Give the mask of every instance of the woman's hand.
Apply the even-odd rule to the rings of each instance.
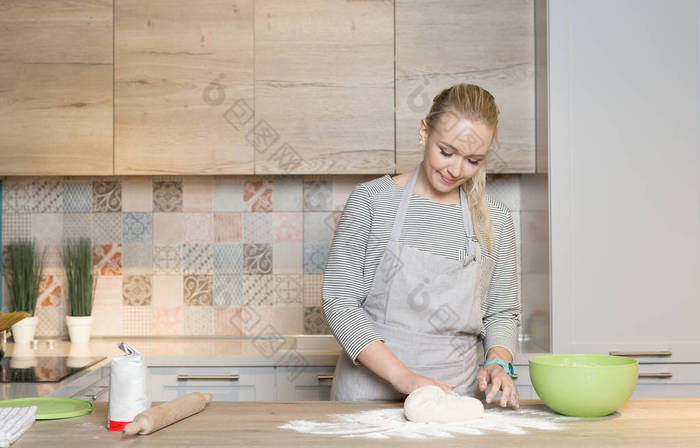
[[[424,376],[422,376],[407,369],[398,376],[394,382],[392,382],[392,386],[398,391],[405,394],[409,394],[418,388],[429,385],[435,385],[441,388],[447,393],[452,393],[456,385]]]
[[[497,394],[499,390],[502,390],[500,405],[505,408],[509,403],[515,408],[519,408],[519,402],[517,390],[512,378],[506,373],[502,367],[496,364],[490,364],[480,370],[477,374],[480,391],[486,391],[488,383],[492,386],[486,398],[486,403],[491,403]]]

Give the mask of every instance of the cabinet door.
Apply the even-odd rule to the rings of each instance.
[[[112,47],[113,25],[112,1],[63,1],[53,0],[39,1],[9,0],[0,3],[0,143],[0,175],[113,175],[113,106],[112,102],[113,82],[113,56]]]
[[[183,0],[120,0],[115,5],[115,174],[253,174],[253,144],[242,126],[252,119],[253,93],[253,0],[201,0],[194,3]]]
[[[457,83],[476,84],[486,89],[494,96],[500,112],[497,144],[492,145],[487,163],[489,173],[535,172],[535,148],[534,1],[490,0],[465,1],[461,0],[396,0],[396,150],[397,172],[405,172],[415,167],[423,158],[423,150],[417,141],[419,123],[428,113],[434,96],[445,88]]]
[[[636,4],[634,20],[622,28],[618,25],[630,12],[622,3],[562,1],[550,3],[550,154],[551,256],[553,348],[556,353],[595,353],[626,352],[647,363],[700,362],[700,333],[697,321],[700,309],[700,155],[698,151],[698,109],[697,24],[695,2],[651,3]],[[653,111],[674,111],[659,114]]]
[[[275,397],[275,376],[274,367],[149,367],[152,401],[168,401],[195,391],[212,394],[214,401],[273,401]]]
[[[256,0],[255,5],[255,164],[257,174],[314,174],[385,173],[394,171],[393,2],[328,0]]]
[[[326,401],[330,399],[330,390],[335,366],[305,366],[301,367],[287,366],[278,366],[276,370],[277,396],[276,401]]]

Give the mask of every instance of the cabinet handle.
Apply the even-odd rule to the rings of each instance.
[[[318,374],[317,376],[317,380],[320,381],[332,381],[333,379],[333,375],[331,374]]]
[[[663,378],[672,378],[672,373],[670,372],[661,372],[655,373],[651,372],[649,373],[640,373],[638,374],[638,378],[642,379]]]
[[[240,375],[236,374],[211,375],[183,374],[177,374],[177,381],[200,380],[222,380],[237,381],[240,379]]]
[[[609,355],[615,356],[636,357],[668,357],[672,356],[672,351],[668,350],[663,350],[659,351],[648,351],[636,352],[614,351],[610,351]]]

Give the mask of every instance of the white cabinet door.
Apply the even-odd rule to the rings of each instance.
[[[192,392],[211,393],[214,401],[273,401],[275,397],[275,380],[274,367],[149,367],[152,402],[169,401]]]
[[[700,332],[696,326],[700,310],[700,156],[698,149],[698,78],[697,5],[695,1],[658,2],[557,0],[549,2],[550,169],[552,332],[554,353],[592,353],[629,352],[639,360],[657,363],[700,362]]]
[[[276,401],[325,401],[330,400],[330,390],[335,366],[306,366],[302,368],[290,366],[281,366],[276,368],[277,394]]]

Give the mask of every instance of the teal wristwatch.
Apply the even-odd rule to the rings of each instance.
[[[511,362],[509,362],[500,358],[493,358],[491,359],[490,359],[484,363],[484,367],[491,364],[497,364],[501,366],[510,377],[514,377],[514,370]]]

